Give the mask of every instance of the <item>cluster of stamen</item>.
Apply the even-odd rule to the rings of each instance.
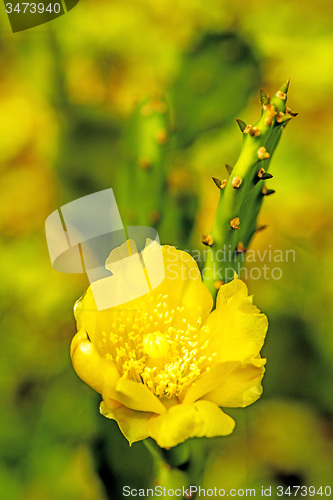
[[[119,311],[112,325],[111,331],[107,332],[103,331],[99,345],[100,352],[117,365],[119,371],[124,378],[145,384],[156,396],[169,398],[180,395],[187,387],[205,371],[211,363],[213,357],[207,355],[207,329],[201,325],[202,321],[200,317],[195,324],[187,318],[183,307],[178,307],[171,309],[167,303],[168,296],[159,295],[157,300],[150,297],[143,310],[127,311]]]

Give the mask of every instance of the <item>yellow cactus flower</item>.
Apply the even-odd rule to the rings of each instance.
[[[71,354],[73,365],[79,377],[101,395],[103,400],[99,409],[104,416],[116,420],[122,432],[130,444],[151,436],[161,447],[170,448],[192,437],[208,437],[228,435],[234,430],[235,421],[218,407],[244,407],[256,401],[262,393],[261,380],[263,376],[265,360],[260,357],[260,351],[263,344],[268,324],[267,319],[252,303],[252,297],[248,296],[246,285],[239,278],[222,286],[218,292],[216,309],[212,312],[213,300],[203,283],[195,260],[187,253],[168,246],[162,246],[166,277],[159,286],[147,294],[120,306],[98,311],[90,287],[76,304],[75,309],[78,331],[72,341]]]

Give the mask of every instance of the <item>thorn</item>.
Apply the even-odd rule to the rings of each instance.
[[[265,169],[261,167],[258,171],[257,176],[260,180],[265,173]]]
[[[263,89],[261,87],[260,92],[260,102],[262,105],[265,104],[265,101],[267,97],[267,95]]]
[[[240,242],[237,244],[237,248],[236,253],[240,253],[243,254],[247,252],[247,248],[245,248],[242,242]]]
[[[220,189],[221,189],[222,181],[220,179],[213,177],[212,178],[212,179],[217,187]]]
[[[260,232],[264,230],[269,226],[266,225],[261,225],[257,226],[255,233]]]
[[[156,142],[160,145],[163,145],[167,143],[168,139],[168,135],[166,130],[165,129],[161,129],[156,132],[155,137]]]
[[[230,175],[233,169],[233,167],[229,166],[231,165],[225,164],[225,166],[229,175]]]
[[[214,287],[218,290],[220,289],[223,284],[224,286],[224,281],[220,280],[214,282]]]
[[[267,172],[264,172],[261,177],[262,180],[265,180],[273,178],[273,175]]]
[[[226,185],[227,183],[227,179],[225,179],[221,181],[220,179],[213,177],[212,178],[215,184],[219,189],[223,189]]]
[[[286,83],[281,86],[280,91],[281,92],[285,94],[289,93],[288,92],[290,82],[290,78],[289,78]]]
[[[286,107],[286,114],[280,112],[277,116],[277,123],[282,124],[280,123],[285,123],[292,119],[298,115],[298,113],[293,112],[290,108]]]
[[[269,179],[273,177],[273,175],[269,173],[266,173],[265,169],[264,168],[260,168],[255,178],[254,179],[254,184],[256,184],[260,181],[258,180],[265,180]]]
[[[202,235],[202,243],[207,246],[212,246],[214,242],[212,236],[210,235]]]
[[[266,151],[266,148],[262,146],[257,151],[257,155],[259,160],[264,160],[270,158],[270,154]]]
[[[238,189],[241,186],[242,182],[243,182],[241,177],[235,176],[234,178],[233,176],[232,182],[232,186],[234,189]]]
[[[240,223],[239,217],[237,217],[235,218],[230,221],[230,225],[232,229],[240,229],[239,225]]]
[[[293,116],[289,114],[284,114],[282,118],[281,117],[278,123],[281,124],[285,124],[294,118]]]
[[[145,170],[147,170],[151,168],[152,164],[150,160],[146,158],[140,158],[138,162],[140,169]]]
[[[260,94],[260,103],[263,105],[268,105],[270,102],[270,98],[261,87]]]
[[[243,131],[244,133],[244,131],[246,127],[246,123],[240,119],[236,119],[236,121],[242,133]]]
[[[265,169],[261,167],[258,171],[255,177],[253,182],[254,182],[255,186],[262,178],[262,177],[265,173]]]
[[[292,116],[292,117],[296,117],[298,114],[297,112],[293,112],[289,107],[286,107],[286,113]]]
[[[276,192],[274,191],[276,190],[269,189],[268,190],[266,186],[264,186],[262,190],[262,195],[264,196],[268,196]]]
[[[161,217],[161,213],[157,210],[152,210],[148,215],[150,223],[151,223],[155,224],[160,221]]]

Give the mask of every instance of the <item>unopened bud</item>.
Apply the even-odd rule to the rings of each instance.
[[[202,238],[202,243],[207,246],[212,246],[214,241],[213,240],[212,236],[210,235],[203,235]]]
[[[296,117],[298,114],[297,112],[293,112],[289,107],[286,107],[286,113],[292,116],[292,117]]]
[[[166,130],[164,129],[160,129],[162,130],[158,130],[155,135],[156,142],[160,145],[165,145],[168,140],[168,135]]]
[[[280,98],[281,100],[285,100],[287,96],[286,93],[285,93],[280,90],[276,93],[276,97]]]
[[[242,183],[242,178],[241,178],[237,176],[235,176],[234,178],[233,176],[232,183],[232,187],[235,189],[239,188]]]
[[[142,106],[140,111],[141,115],[145,117],[150,116],[153,112],[154,110],[152,106],[150,100],[149,102]]]
[[[257,151],[257,155],[259,159],[260,160],[264,160],[270,158],[270,154],[266,151],[266,148],[262,146]]]
[[[277,115],[277,108],[271,104],[268,104],[270,105],[263,106],[263,108],[267,115],[265,119],[265,123],[267,126],[271,126],[273,122],[273,118]]]
[[[155,224],[160,221],[161,217],[161,213],[157,210],[152,210],[148,215],[150,223]]]
[[[233,219],[230,222],[230,224],[231,228],[236,229],[240,229],[239,225],[240,223],[239,217],[237,217]]]
[[[260,168],[257,174],[258,177],[261,178],[262,178],[263,174],[265,173],[265,169],[264,168]]]
[[[239,242],[237,245],[237,253],[246,253],[247,249],[248,248],[245,248],[242,242]]]
[[[261,134],[261,132],[259,128],[257,127],[252,127],[250,131],[249,132],[250,136],[255,137],[259,137]]]
[[[220,179],[213,177],[212,178],[215,184],[219,189],[223,189],[226,185],[227,183],[227,179],[225,179],[221,181]]]
[[[277,124],[278,123],[282,123],[283,119],[285,115],[281,112],[279,112],[276,117]]]
[[[139,166],[142,170],[146,170],[150,169],[152,165],[150,160],[149,160],[146,158],[140,158],[138,162]]]

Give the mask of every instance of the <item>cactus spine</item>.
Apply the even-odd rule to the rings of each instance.
[[[279,141],[283,129],[289,120],[296,116],[286,105],[287,94],[289,85],[289,80],[271,99],[261,90],[260,98],[262,109],[262,114],[255,126],[247,125],[242,120],[236,120],[243,135],[243,143],[240,155],[227,180],[212,179],[220,190],[220,197],[211,233],[203,238],[203,243],[207,245],[205,268],[203,272],[203,279],[214,298],[219,286],[224,282],[230,281],[233,277],[229,270],[236,270],[241,259],[257,229],[257,220],[264,197],[275,192],[266,188],[265,181],[273,176],[267,172],[270,161]]]

